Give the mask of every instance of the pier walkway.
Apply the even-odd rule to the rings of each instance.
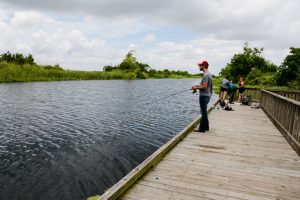
[[[235,104],[233,107],[234,111],[227,111],[219,109],[213,110],[209,115],[211,126],[211,130],[206,133],[193,132],[189,134],[170,151],[161,161],[130,188],[121,199],[131,200],[146,199],[231,199],[273,199],[277,200],[290,199],[300,199],[300,160],[298,155],[261,109],[255,109],[248,106],[242,106]]]

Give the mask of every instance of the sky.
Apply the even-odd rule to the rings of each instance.
[[[241,53],[246,41],[252,47],[264,48],[263,57],[275,64],[280,65],[289,52],[290,47],[300,47],[300,0],[188,0],[184,1],[178,0],[62,0],[0,0],[0,54],[7,52],[15,53],[32,54],[38,64],[47,65],[53,65],[58,64],[66,69],[90,71],[101,71],[104,65],[118,65],[123,59],[128,51],[133,50],[135,56],[139,62],[146,63],[155,69],[159,70],[163,69],[187,71],[191,73],[199,73],[197,63],[206,59],[210,64],[209,69],[211,73],[217,75],[220,71],[230,60],[234,54]]]

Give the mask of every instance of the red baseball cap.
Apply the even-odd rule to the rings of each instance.
[[[209,66],[208,62],[205,60],[199,63],[198,62],[198,66]]]

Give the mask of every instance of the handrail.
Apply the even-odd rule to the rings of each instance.
[[[275,93],[289,98],[292,99],[299,101],[300,101],[300,91],[298,90],[283,90],[271,89],[273,90],[268,90]]]
[[[289,90],[275,89],[268,89],[269,91],[274,92],[279,92],[292,93],[300,93],[300,91],[298,90]]]
[[[268,116],[274,124],[280,131],[294,149],[300,156],[300,102],[280,95],[273,92],[262,89],[261,91],[260,104],[263,109]]]
[[[276,96],[276,97],[286,101],[288,101],[297,105],[300,106],[300,102],[289,98],[278,94],[273,92],[274,91],[270,90],[261,89],[261,91],[265,92],[271,95]]]
[[[200,120],[200,117],[195,118],[190,124],[181,131],[165,144],[162,146],[151,155],[143,162],[135,168],[128,174],[99,197],[97,194],[97,196],[88,198],[88,199],[103,200],[114,200],[118,198],[126,191],[144,174],[151,168],[158,164],[158,163],[175,145],[179,142],[190,132],[196,127]],[[214,107],[219,103],[219,99],[208,109],[208,113],[209,112],[214,109]]]

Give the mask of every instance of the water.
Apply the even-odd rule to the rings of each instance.
[[[170,95],[189,88],[200,81],[196,79],[185,79],[181,80],[164,79],[160,80],[146,80],[126,81],[120,80],[98,81],[77,81],[0,84],[0,200],[12,199],[33,200],[45,199],[49,200],[66,199],[85,199],[89,196],[100,194],[118,181],[199,115],[198,96],[193,94],[189,91],[169,97]],[[213,96],[211,102],[217,97]]]

